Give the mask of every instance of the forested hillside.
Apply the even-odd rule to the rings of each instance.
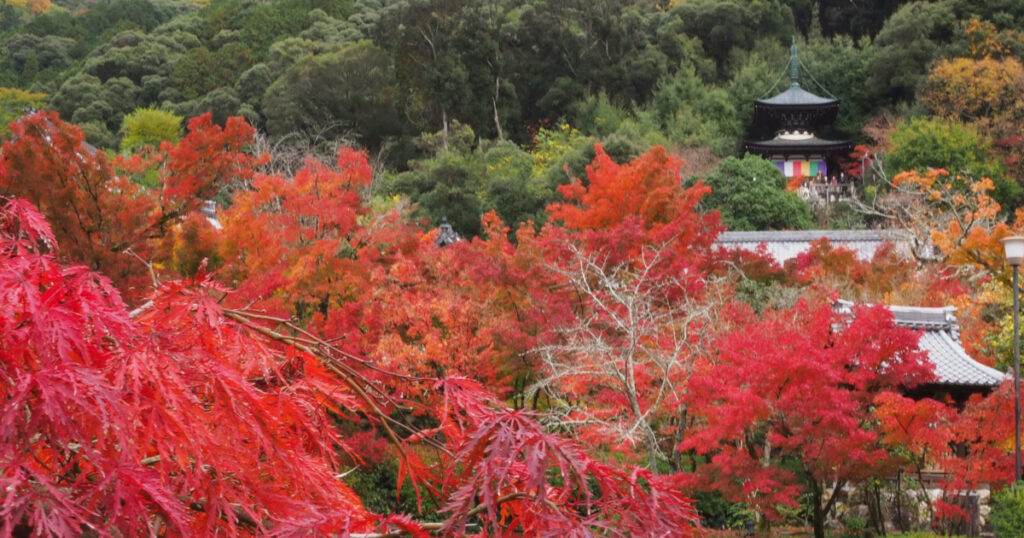
[[[1017,148],[1022,44],[1024,9],[1014,2],[851,2],[802,0],[745,2],[731,0],[539,2],[516,0],[467,2],[428,0],[303,0],[190,2],[170,0],[118,0],[105,2],[58,2],[48,9],[6,1],[0,23],[3,123],[15,119],[26,105],[51,107],[83,129],[92,145],[121,151],[140,144],[124,119],[140,108],[156,108],[183,119],[211,111],[215,123],[241,114],[277,147],[313,147],[340,140],[366,148],[386,169],[381,192],[408,195],[432,222],[447,213],[462,234],[477,233],[481,214],[494,208],[509,222],[541,218],[545,204],[557,199],[553,187],[568,180],[563,165],[578,173],[593,156],[592,142],[599,139],[614,159],[628,159],[659,143],[686,155],[695,173],[710,170],[719,158],[737,154],[752,118],[752,101],[782,87],[791,37],[797,36],[806,72],[804,87],[843,99],[834,137],[883,146],[901,118],[928,116],[965,122],[994,153],[1010,158]],[[1008,169],[997,167],[999,178],[1019,179],[1016,157]],[[1010,185],[1000,200],[1015,204],[1019,190]],[[930,136],[956,135],[940,123]]]
[[[1012,388],[1013,290],[1000,239],[1024,233],[1024,4],[1018,1],[718,0],[7,0],[0,2],[0,487],[0,536],[258,536],[262,535],[445,536],[700,536],[715,528],[799,526],[815,534],[929,530],[958,533],[983,517],[968,504],[979,491],[1002,491],[986,525],[1011,537],[1024,504],[1014,484]],[[791,44],[799,51],[801,87],[842,100],[837,122],[820,135],[852,142],[839,163],[850,197],[810,204],[774,163],[740,151],[753,123],[753,102],[789,87]],[[880,228],[900,235],[870,255],[819,239],[789,260],[721,247],[722,231],[818,228]],[[888,304],[932,309],[949,341],[988,381],[957,384],[941,376],[916,326],[899,326]]]

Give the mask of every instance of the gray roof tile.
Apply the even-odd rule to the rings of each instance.
[[[958,340],[954,340],[949,331],[933,330],[924,330],[919,343],[919,347],[928,354],[930,360],[935,366],[935,373],[938,379],[938,384],[984,386],[996,386],[1003,382],[1005,376],[1002,372],[977,362],[967,354]]]
[[[768,98],[755,101],[761,104],[788,106],[825,105],[838,104],[840,100],[833,98],[829,98],[816,95],[798,86],[791,86],[780,93]]]
[[[859,258],[866,261],[871,259],[882,244],[888,242],[893,244],[910,258],[910,244],[904,232],[889,230],[801,230],[799,231],[729,231],[721,233],[715,242],[718,246],[730,250],[741,249],[755,251],[760,245],[764,245],[768,254],[780,263],[796,257],[809,249],[812,242],[825,238],[834,246],[840,246],[854,251]]]
[[[894,315],[894,321],[897,326],[922,330],[919,348],[926,353],[930,361],[935,367],[935,374],[939,381],[934,384],[988,387],[996,386],[1003,382],[1006,374],[980,363],[969,356],[962,346],[959,339],[959,327],[955,317],[956,307],[942,307],[936,308],[901,306],[887,306]],[[840,311],[849,311],[853,303],[840,300],[837,306]]]

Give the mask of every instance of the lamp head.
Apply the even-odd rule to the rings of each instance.
[[[1018,236],[1011,236],[1000,240],[1004,247],[1005,255],[1008,263],[1012,266],[1020,266],[1024,258],[1024,237]]]

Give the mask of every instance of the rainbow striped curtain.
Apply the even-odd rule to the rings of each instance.
[[[827,168],[825,160],[801,161],[788,161],[775,161],[774,163],[783,175],[788,178],[799,177],[816,177],[820,172],[823,176],[827,176]]]

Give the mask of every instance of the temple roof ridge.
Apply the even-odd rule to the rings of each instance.
[[[764,105],[777,106],[797,106],[824,105],[839,104],[838,99],[819,96],[808,91],[797,85],[790,87],[784,91],[769,98],[756,100],[756,103]]]
[[[950,385],[984,387],[993,387],[1002,383],[1007,374],[979,362],[970,356],[961,344],[959,336],[959,325],[955,317],[956,307],[951,306],[939,307],[923,307],[899,305],[884,305],[893,314],[894,324],[898,327],[903,327],[922,331],[918,345],[933,365],[936,378],[934,385]],[[850,314],[855,303],[840,299],[836,304],[836,311]]]
[[[715,245],[728,250],[747,250],[753,252],[763,249],[765,253],[780,264],[796,257],[810,249],[813,242],[826,239],[835,247],[840,247],[853,251],[859,260],[870,261],[884,244],[892,244],[896,255],[911,259],[913,255],[909,241],[910,233],[904,230],[820,230],[773,230],[751,231],[724,231],[716,238]]]
[[[715,242],[722,243],[749,242],[758,241],[764,242],[795,241],[814,241],[824,238],[832,242],[838,242],[856,240],[899,241],[906,241],[909,235],[908,231],[888,229],[884,230],[872,229],[854,230],[819,229],[821,230],[772,230],[750,231],[722,231]]]

